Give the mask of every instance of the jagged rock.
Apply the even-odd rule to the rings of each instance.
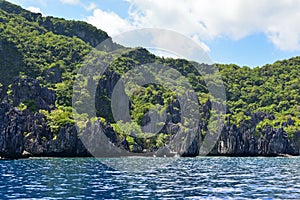
[[[283,137],[283,131],[284,130],[280,129],[277,131],[273,131],[273,134],[271,139],[269,143],[267,154],[267,155],[271,155],[286,154],[287,148],[287,143],[288,143],[287,139]]]
[[[61,127],[58,133],[53,133],[50,129],[47,123],[47,118],[42,114],[33,110],[27,109],[20,111],[12,106],[18,105],[22,102],[26,102],[31,101],[37,110],[40,109],[44,109],[50,111],[55,102],[55,93],[48,89],[40,86],[37,80],[26,78],[17,78],[11,87],[12,93],[6,100],[12,102],[13,105],[6,103],[0,103],[0,156],[7,158],[19,158],[24,157],[24,151],[29,153],[25,155],[40,156],[53,156],[57,157],[66,156],[90,156],[90,154],[85,147],[78,135],[77,128],[73,125],[68,124],[68,125]],[[112,127],[108,124],[105,125],[99,121],[95,122],[96,127],[103,129],[106,137],[113,143],[118,143],[116,135]]]
[[[199,155],[199,151],[202,139],[200,131],[195,129],[194,130],[190,130],[184,131],[181,129],[176,134],[171,137],[171,142],[167,145],[169,146],[171,151],[174,152],[175,152],[179,155],[185,157],[193,157]]]
[[[119,147],[122,148],[127,151],[130,151],[129,144],[127,140],[126,139],[125,137],[120,143]]]
[[[166,121],[169,122],[176,124],[180,122],[181,122],[181,115],[180,108],[180,104],[178,100],[174,101],[173,100],[172,104],[168,105],[166,112],[167,113],[167,117]]]
[[[236,126],[228,126],[230,127],[225,127],[221,133],[220,138],[218,149],[218,153],[219,153],[222,155],[234,154],[236,151],[237,139],[236,132],[237,134]]]
[[[251,115],[251,120],[247,121],[247,123],[243,123],[238,127],[234,125],[228,124],[225,125],[222,131],[219,139],[214,150],[209,154],[212,155],[251,156],[274,156],[284,154],[288,154],[295,155],[299,154],[299,149],[295,148],[300,144],[296,144],[296,140],[300,142],[300,134],[295,133],[293,141],[289,139],[287,134],[282,128],[278,129],[273,128],[268,125],[262,130],[256,130],[256,126],[261,120],[268,119],[274,119],[272,115],[265,114],[260,112]],[[259,132],[262,136],[257,136]]]
[[[141,153],[143,150],[142,146],[140,146],[140,145],[135,143],[135,144],[132,145],[132,147],[131,151],[134,153]]]
[[[45,156],[68,157],[82,157],[91,156],[87,149],[85,145],[94,144],[93,141],[97,141],[94,139],[99,139],[98,135],[92,136],[94,135],[86,135],[89,139],[84,139],[85,144],[82,143],[81,139],[78,135],[76,126],[70,124],[61,128],[58,134],[53,136],[53,138],[48,138],[43,140],[39,139],[42,135],[37,135],[33,137],[34,139],[33,141],[28,138],[26,145],[26,150],[34,156]],[[110,125],[105,125],[99,121],[95,121],[93,125],[90,122],[87,126],[87,132],[92,133],[100,133],[100,129],[104,131],[105,137],[108,140],[113,143],[118,143],[115,133]],[[103,143],[99,143],[92,148],[100,148],[98,145]],[[105,142],[104,138],[101,142]],[[52,135],[49,132],[48,135]],[[36,133],[41,133],[40,131]]]
[[[293,148],[296,154],[299,154],[300,152],[300,131],[297,130],[295,134],[294,135],[292,144],[294,148]]]
[[[13,104],[5,103],[0,104],[0,156],[8,158],[19,158],[24,157],[24,151],[29,152],[25,155],[38,156],[91,156],[78,134],[76,126],[70,124],[60,127],[59,133],[53,133],[48,126],[46,116],[38,112],[28,109],[20,111],[12,106],[17,106],[22,102],[32,101],[36,109],[44,109],[50,112],[53,108],[55,103],[55,93],[47,88],[41,87],[37,80],[26,78],[17,78],[11,86],[11,94],[5,99]],[[290,139],[283,128],[294,124],[293,119],[288,119],[287,122],[282,123],[282,128],[278,129],[273,128],[268,125],[262,130],[256,130],[256,125],[261,121],[265,119],[274,120],[274,115],[258,112],[253,114],[248,113],[251,118],[250,120],[240,123],[239,126],[232,124],[228,121],[221,130],[221,134],[215,145],[209,143],[205,145],[214,145],[210,152],[205,152],[211,155],[260,156],[272,156],[289,154],[294,155],[299,155],[300,151],[300,134],[298,130],[294,135],[294,139]],[[207,148],[202,143],[204,139],[201,133],[208,131],[206,121],[199,121],[199,129],[195,130],[183,130],[179,124],[180,120],[180,112],[174,108],[179,106],[176,101],[167,108],[168,116],[166,122],[160,133],[170,134],[170,141],[163,149],[165,150],[154,148],[148,149],[144,152],[151,152],[157,151],[157,155],[163,152],[161,155],[174,155],[174,152],[182,156],[196,156],[204,152],[200,152],[201,147]],[[117,149],[134,153],[143,153],[145,146],[135,135],[131,135],[134,139],[135,143],[130,147],[125,137],[122,141],[119,141],[115,132],[109,123],[104,123],[97,119],[93,124],[88,123],[87,128],[88,135],[86,135],[88,144],[94,145],[89,150],[97,152],[107,156],[115,154],[110,154],[110,150],[119,151]],[[110,98],[115,85],[120,77],[115,72],[107,72],[108,79],[99,82],[98,92],[105,91]],[[206,119],[210,117],[209,111],[213,105],[208,101],[201,107],[201,119]],[[60,76],[58,73],[57,77],[52,77],[53,81],[59,81]],[[103,136],[95,135],[102,130]]]
[[[56,66],[54,67],[53,67],[45,71],[45,78],[47,82],[52,83],[58,83],[62,81],[62,73],[59,67],[60,66]]]
[[[166,123],[161,131],[162,133],[174,135],[175,134],[180,130],[180,126],[177,124],[169,122],[170,123]]]
[[[23,142],[24,144],[23,135],[23,120],[22,113],[21,113],[10,105],[5,103],[1,103],[0,106],[0,157],[9,158],[16,158],[21,157],[24,149]]]
[[[12,94],[7,97],[12,100],[12,105],[14,106],[18,106],[21,102],[29,104],[35,107],[35,110],[43,109],[46,110],[51,110],[51,107],[54,106],[56,98],[55,93],[55,92],[45,87],[41,87],[38,81],[34,79],[28,78],[19,78],[15,79],[11,87],[12,92],[10,93]]]
[[[87,150],[84,147],[81,143],[79,138],[78,137],[76,126],[68,125],[66,126],[61,128],[56,138],[47,142],[47,154],[53,155],[68,156],[88,156]]]

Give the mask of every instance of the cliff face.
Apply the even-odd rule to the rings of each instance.
[[[59,133],[55,136],[49,129],[45,121],[45,116],[38,113],[21,112],[5,102],[0,105],[0,117],[1,121],[0,128],[0,153],[1,157],[10,158],[18,158],[23,157],[24,152],[32,156],[48,156],[63,157],[90,156],[78,136],[76,127],[73,125],[68,125],[61,127]],[[220,156],[276,156],[282,154],[299,155],[300,149],[300,132],[295,133],[294,138],[288,138],[287,134],[281,129],[277,130],[270,127],[263,131],[260,137],[256,136],[254,132],[255,127],[244,126],[238,127],[226,124],[223,129],[219,139],[214,148],[209,155]],[[195,156],[199,155],[199,149],[203,140],[200,134],[189,137],[185,137],[184,141],[178,145],[177,152],[182,156]],[[128,143],[126,140],[120,141],[116,141],[116,135],[111,127],[103,125],[100,121],[96,123],[110,134],[111,141],[115,140],[115,144],[119,144],[122,149],[129,150]],[[177,128],[170,124],[170,128]]]
[[[18,108],[13,107],[13,105],[19,105],[19,103],[27,100],[31,100],[31,105],[36,110],[42,109],[51,112],[51,109],[54,109],[55,93],[47,88],[41,87],[35,79],[27,79],[17,78],[11,88],[11,95],[4,97],[6,103],[0,103],[0,156],[6,158],[20,158],[26,156],[44,156],[67,157],[90,156],[80,139],[78,135],[76,126],[71,124],[67,124],[59,129],[58,133],[54,133],[49,127],[46,116],[38,112],[32,111],[29,109],[21,110]],[[96,124],[111,134],[111,129],[98,121]]]
[[[46,116],[38,112],[33,112],[28,109],[22,110],[18,109],[12,106],[30,99],[33,100],[32,105],[36,109],[43,109],[50,112],[54,109],[55,93],[47,88],[40,86],[36,80],[32,79],[17,78],[12,86],[10,95],[3,98],[8,102],[0,103],[0,153],[1,157],[10,158],[20,158],[26,156],[49,156],[62,157],[91,156],[79,138],[76,126],[71,124],[67,124],[59,129],[59,133],[54,133],[49,127],[47,123]],[[282,128],[276,129],[269,126],[262,130],[256,130],[256,125],[263,120],[275,117],[264,113],[256,113],[251,116],[251,120],[243,123],[238,127],[234,124],[228,123],[224,125],[219,138],[209,155],[220,156],[274,156],[282,154],[299,155],[300,149],[300,132],[295,133],[293,138],[289,138],[283,127],[293,123],[291,119],[284,124]],[[166,124],[162,131],[166,133],[171,133],[173,138],[176,143],[167,144],[170,146],[173,145],[173,150],[182,156],[194,156],[201,155],[200,148],[204,139],[199,130],[194,131],[197,134],[179,132],[180,127],[171,120]],[[101,128],[112,143],[124,150],[129,150],[129,145],[127,139],[118,140],[117,135],[109,124],[105,125],[101,121],[96,121],[93,126]],[[131,152],[143,152],[143,144],[135,145]],[[178,118],[178,113],[174,113],[175,115],[174,119]],[[201,124],[200,129],[205,128],[205,125]],[[209,107],[210,102],[207,102],[205,107]],[[156,149],[151,150],[156,152]],[[181,139],[174,139],[176,137]]]
[[[47,88],[40,86],[37,80],[31,79],[25,79],[19,78],[14,80],[14,82],[11,87],[11,91],[9,95],[5,96],[3,101],[0,105],[1,126],[0,127],[0,153],[1,157],[10,158],[15,158],[22,157],[24,152],[33,156],[87,156],[88,154],[79,139],[77,135],[76,127],[72,125],[68,125],[61,127],[58,134],[56,135],[50,130],[46,120],[46,116],[34,110],[42,109],[49,112],[54,109],[55,93]],[[22,102],[27,102],[30,107],[29,109],[16,108],[13,106],[17,106]]]
[[[55,109],[55,101],[56,96],[54,91],[45,87],[41,87],[37,80],[29,78],[16,78],[11,86],[9,94],[3,97],[4,99],[0,105],[0,156],[4,158],[21,158],[29,156],[40,157],[40,156],[67,157],[86,157],[91,155],[83,144],[78,134],[78,130],[76,126],[72,124],[67,124],[59,128],[57,133],[51,130],[47,121],[47,116],[37,111],[44,110],[50,113]],[[118,140],[113,128],[109,125],[96,120],[91,126],[95,128],[95,133],[99,129],[104,130],[105,135],[109,138],[111,142],[123,149],[125,149],[128,144]],[[30,108],[23,109],[19,107],[15,108],[22,102],[29,102]]]
[[[250,123],[251,124],[244,124],[239,127],[237,127],[234,125],[227,124],[222,131],[218,142],[215,147],[211,153],[211,155],[243,156],[273,156],[286,154],[295,155],[299,155],[299,136],[300,132],[296,132],[293,138],[289,138],[287,133],[281,128],[278,129],[267,126],[265,130],[257,131],[255,125]],[[258,133],[261,136],[257,136]],[[261,115],[261,113],[258,114]]]
[[[77,132],[75,126],[66,126],[61,128],[59,134],[55,137],[50,137],[53,135],[47,127],[44,116],[38,113],[33,114],[26,112],[21,112],[5,103],[1,103],[0,108],[1,123],[0,132],[0,156],[6,158],[20,158],[28,156],[54,156],[58,157],[67,156],[87,156],[89,155],[76,134]]]
[[[0,153],[1,157],[12,158],[17,158],[21,156],[24,150],[24,140],[22,122],[24,119],[19,111],[15,109],[8,104],[0,104],[0,132],[1,130],[0,137]]]
[[[212,150],[207,154],[211,156],[275,156],[288,154],[289,155],[300,155],[300,139],[299,141],[300,133],[298,130],[291,139],[288,135],[284,130],[284,127],[288,126],[294,122],[289,118],[287,122],[282,124],[281,128],[273,128],[268,125],[263,129],[257,130],[257,124],[266,119],[274,119],[273,115],[258,112],[251,115],[251,120],[242,122],[239,126],[228,122],[224,125],[218,138]],[[200,135],[201,131],[197,130],[192,133],[183,133],[178,130],[180,126],[170,123],[166,125],[167,129],[176,130],[172,138],[174,141],[169,145],[174,146],[173,150],[183,156],[194,156],[203,155],[200,149],[206,136]],[[204,122],[200,123],[200,129],[206,129],[206,126]],[[180,139],[184,137],[184,141]],[[206,104],[209,105],[208,101]]]

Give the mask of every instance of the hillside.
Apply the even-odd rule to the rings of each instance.
[[[44,17],[40,14],[32,13],[6,1],[0,0],[0,157],[17,158],[25,155],[36,156],[91,156],[80,139],[80,128],[92,127],[92,130],[103,129],[106,136],[113,145],[127,152],[150,154],[161,151],[166,147],[182,156],[196,156],[201,154],[200,148],[205,137],[222,128],[220,137],[209,155],[264,156],[272,156],[282,154],[300,155],[300,133],[298,129],[300,122],[300,98],[299,93],[300,57],[296,57],[260,67],[254,68],[217,64],[225,86],[227,103],[211,96],[203,77],[195,70],[195,63],[183,59],[160,58],[141,48],[126,48],[114,43],[105,32],[81,21],[70,21],[53,17]],[[179,99],[191,92],[178,87],[179,94],[160,84],[147,84],[128,94],[130,101],[130,115],[133,121],[125,123],[114,119],[111,109],[111,100],[114,87],[122,76],[137,66],[149,63],[156,63],[176,70],[191,83],[199,101],[199,128],[191,134],[187,124],[194,119],[183,118]],[[97,66],[96,61],[91,55],[97,55],[109,66],[98,83],[95,105],[97,118],[89,116],[88,111],[72,109],[72,99],[74,82],[79,76],[76,72],[90,60],[88,64]],[[148,111],[156,107],[160,108],[168,114],[158,134],[145,138],[141,127],[150,123]],[[211,105],[225,106],[227,111],[222,116],[225,120],[223,127],[208,128],[210,119],[216,117]],[[91,94],[81,89],[76,104],[85,103],[84,99]],[[94,49],[98,44],[107,39],[105,47]],[[116,58],[110,64],[105,61],[112,55]],[[210,66],[196,63],[196,65],[209,70]],[[75,125],[75,119],[82,118],[82,123]],[[216,86],[222,84],[214,82]],[[90,82],[86,79],[85,84]]]

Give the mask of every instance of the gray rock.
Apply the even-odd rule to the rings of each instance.
[[[45,80],[50,83],[58,83],[62,82],[62,73],[59,67],[60,66],[57,66],[53,67],[45,71]]]
[[[12,92],[8,97],[9,101],[12,101],[12,105],[14,106],[18,106],[22,102],[31,106],[36,110],[42,109],[47,110],[51,110],[51,107],[54,107],[55,101],[56,99],[55,92],[44,87],[41,87],[38,81],[34,79],[28,78],[19,78],[15,79],[11,87]]]
[[[24,120],[22,114],[17,110],[8,104],[0,104],[0,157],[9,158],[15,158],[22,157],[22,155],[24,148],[23,126],[23,122]]]

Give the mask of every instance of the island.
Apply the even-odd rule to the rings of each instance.
[[[99,80],[95,103],[96,117],[91,118],[82,111],[77,115],[85,119],[81,126],[101,129],[111,144],[120,149],[133,154],[147,155],[169,147],[179,156],[192,157],[202,155],[200,150],[205,137],[215,131],[219,131],[217,141],[207,154],[213,156],[275,156],[300,154],[300,133],[298,129],[300,122],[300,57],[295,57],[259,67],[253,68],[231,64],[215,64],[222,78],[226,94],[226,102],[222,102],[211,96],[204,78],[195,70],[195,65],[203,67],[208,70],[211,66],[182,59],[165,58],[156,56],[143,47],[127,48],[113,42],[107,33],[85,22],[68,20],[33,13],[4,0],[0,0],[0,142],[0,157],[10,159],[29,157],[88,157],[92,155],[81,140],[78,125],[74,117],[72,102],[74,82],[78,76],[77,72],[92,51],[106,58],[113,52],[117,56]],[[148,63],[155,63],[175,69],[188,79],[199,98],[199,124],[192,137],[186,137],[189,131],[183,122],[190,119],[182,119],[182,112],[178,97],[173,91],[159,84],[147,84],[139,88],[130,96],[129,110],[133,122],[122,123],[115,120],[111,110],[111,99],[114,87],[123,74],[137,66]],[[159,132],[150,137],[141,137],[143,133],[142,127],[149,123],[149,110],[157,105],[167,114]],[[225,119],[221,126],[217,125],[209,127],[209,122],[216,114],[211,107],[224,106],[226,112],[220,114]],[[105,48],[96,48],[102,41],[106,41]],[[82,98],[89,93],[81,91]]]

